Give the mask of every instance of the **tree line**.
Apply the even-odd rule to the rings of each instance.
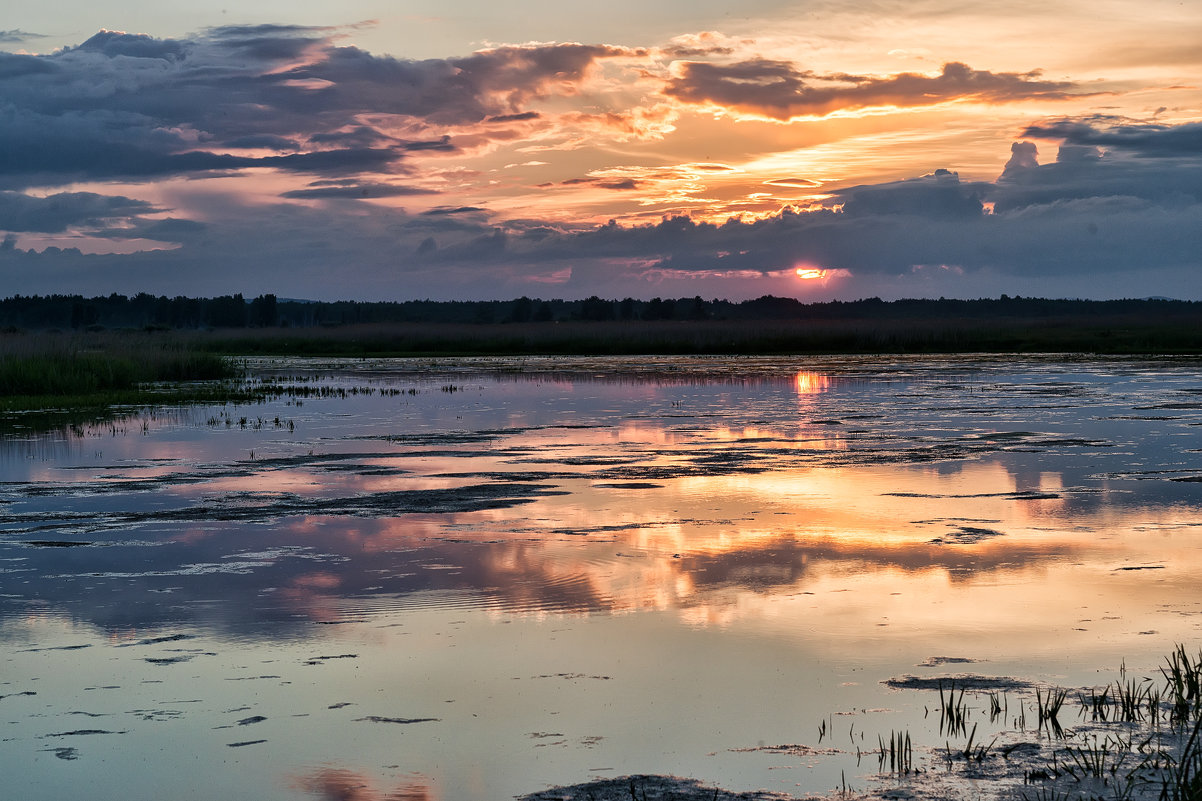
[[[805,303],[795,299],[768,295],[743,302],[698,297],[606,300],[597,296],[573,300],[520,297],[512,300],[470,301],[413,300],[380,302],[291,300],[265,294],[249,299],[240,294],[203,298],[155,296],[145,293],[128,296],[114,293],[107,296],[85,297],[80,295],[12,296],[0,300],[0,328],[12,330],[196,329],[335,326],[388,323],[447,323],[468,324],[547,323],[566,321],[843,320],[999,319],[1078,318],[1129,316],[1161,320],[1178,317],[1196,319],[1202,314],[1202,302],[1161,299],[1136,299],[1101,301],[1018,297],[971,299],[908,299],[884,301],[879,298]]]

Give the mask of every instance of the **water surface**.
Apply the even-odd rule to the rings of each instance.
[[[913,680],[966,673],[1001,680],[1016,708],[1035,686],[1085,687],[1110,682],[1119,667],[1151,676],[1174,643],[1198,643],[1202,604],[1202,380],[1196,360],[760,359],[289,360],[256,364],[258,374],[297,389],[268,404],[151,411],[81,431],[0,442],[0,768],[15,797],[121,799],[502,799],[595,778],[647,772],[685,776],[730,789],[806,795],[874,783],[876,738],[904,728],[924,747],[945,745],[930,709],[939,697]]]

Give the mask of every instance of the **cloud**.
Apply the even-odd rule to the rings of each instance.
[[[102,30],[78,46],[36,56],[0,53],[0,187],[56,186],[91,180],[147,180],[157,177],[267,167],[288,172],[397,172],[406,154],[451,153],[458,149],[447,132],[415,138],[397,132],[539,119],[539,112],[524,107],[528,102],[558,94],[572,94],[599,60],[645,52],[602,45],[554,44],[499,47],[452,59],[407,60],[373,55],[358,48],[335,45],[337,29],[300,26],[222,26],[185,39],[170,39]],[[227,150],[250,148],[293,151],[279,156],[239,156]]]
[[[1095,116],[1082,119],[1067,118],[1029,126],[1021,133],[1025,137],[1059,139],[1068,144],[1095,147],[1110,147],[1144,156],[1159,157],[1188,156],[1198,158],[1202,157],[1202,122],[1193,122],[1175,125],[1124,120],[1112,117]]]
[[[981,216],[983,209],[981,198],[987,191],[987,184],[961,184],[958,174],[940,168],[932,174],[918,178],[883,184],[853,187],[835,192],[833,196],[841,200],[844,213],[853,216],[916,216],[937,219],[971,219]]]
[[[425,216],[437,216],[462,214],[487,211],[484,208],[472,206],[463,206],[459,207],[440,207],[428,210],[422,213]]]
[[[998,73],[973,69],[960,62],[947,62],[937,76],[906,72],[886,77],[844,74],[821,75],[798,69],[792,62],[759,58],[726,64],[698,61],[679,62],[663,89],[664,94],[689,104],[709,105],[780,120],[876,106],[917,107],[959,100],[1000,103],[1024,100],[1061,100],[1078,95],[1076,83],[1041,80],[1038,71],[1023,73]]]
[[[1202,125],[1193,122],[1175,125],[1110,121],[1100,124],[1096,117],[1083,120],[1064,119],[1025,128],[1023,135],[1061,140],[1055,161],[1043,165],[1038,162],[1038,146],[1032,142],[1015,143],[1011,158],[990,194],[998,212],[1069,200],[1097,198],[1132,198],[1171,206],[1202,203]]]
[[[305,189],[292,190],[282,193],[281,197],[297,199],[353,199],[358,200],[405,196],[434,195],[439,193],[426,188],[398,185],[366,183],[334,186],[318,186]]]
[[[110,220],[138,216],[159,211],[147,202],[119,196],[106,196],[88,192],[61,193],[44,197],[35,197],[12,191],[0,191],[0,230],[23,232],[60,233],[74,226],[99,226]]]
[[[17,44],[36,39],[46,38],[46,35],[28,32],[17,29],[0,31],[0,44]]]

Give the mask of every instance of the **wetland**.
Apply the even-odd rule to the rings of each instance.
[[[1197,358],[956,356],[260,358],[245,361],[244,395],[137,406],[47,431],[12,430],[0,444],[0,766],[15,797],[48,801],[88,791],[88,798],[432,799],[779,798],[1159,798],[1188,744],[1198,698],[1175,707],[1171,676],[1197,676],[1202,603],[1202,363]]]

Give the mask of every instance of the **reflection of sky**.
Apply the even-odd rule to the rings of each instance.
[[[187,696],[203,706],[171,717],[205,760],[249,753],[228,743],[260,739],[279,780],[262,797],[322,796],[350,781],[374,797],[484,797],[471,784],[506,758],[505,796],[584,778],[591,766],[618,764],[622,772],[705,772],[726,785],[766,786],[751,757],[697,758],[764,739],[797,742],[788,715],[822,717],[836,704],[877,708],[905,703],[875,696],[878,682],[939,654],[989,660],[980,672],[1088,683],[1092,671],[1126,660],[1133,669],[1197,635],[1199,484],[1170,480],[1202,474],[1187,444],[1201,422],[1195,371],[1166,364],[1153,373],[1137,362],[1073,365],[906,361],[882,374],[855,360],[799,367],[750,361],[697,377],[680,364],[668,380],[610,381],[595,363],[575,375],[556,363],[554,375],[331,376],[332,383],[419,389],[417,393],[282,402],[232,412],[294,421],[295,429],[214,425],[208,410],[76,440],[30,458],[30,443],[13,444],[0,462],[0,635],[17,655],[0,700],[22,732],[0,750],[3,763],[71,738],[35,738],[85,728],[125,731],[116,746],[152,738],[155,722],[129,717],[128,710]],[[712,679],[748,672],[761,687],[732,690],[706,714],[672,676],[692,676],[700,657]],[[759,692],[797,694],[792,665],[801,663],[830,694],[805,694],[762,719],[738,711]],[[268,721],[220,729],[241,706],[272,709]],[[118,722],[83,720],[108,684]],[[690,732],[658,733],[654,719],[695,716]],[[443,754],[449,737],[452,757],[478,778],[454,778]],[[291,729],[277,720],[303,712],[311,729]],[[66,744],[108,754],[97,736]],[[188,634],[187,640],[137,645],[160,634]],[[397,737],[409,744],[403,757],[383,755]],[[380,723],[356,719],[372,716],[438,722]]]

